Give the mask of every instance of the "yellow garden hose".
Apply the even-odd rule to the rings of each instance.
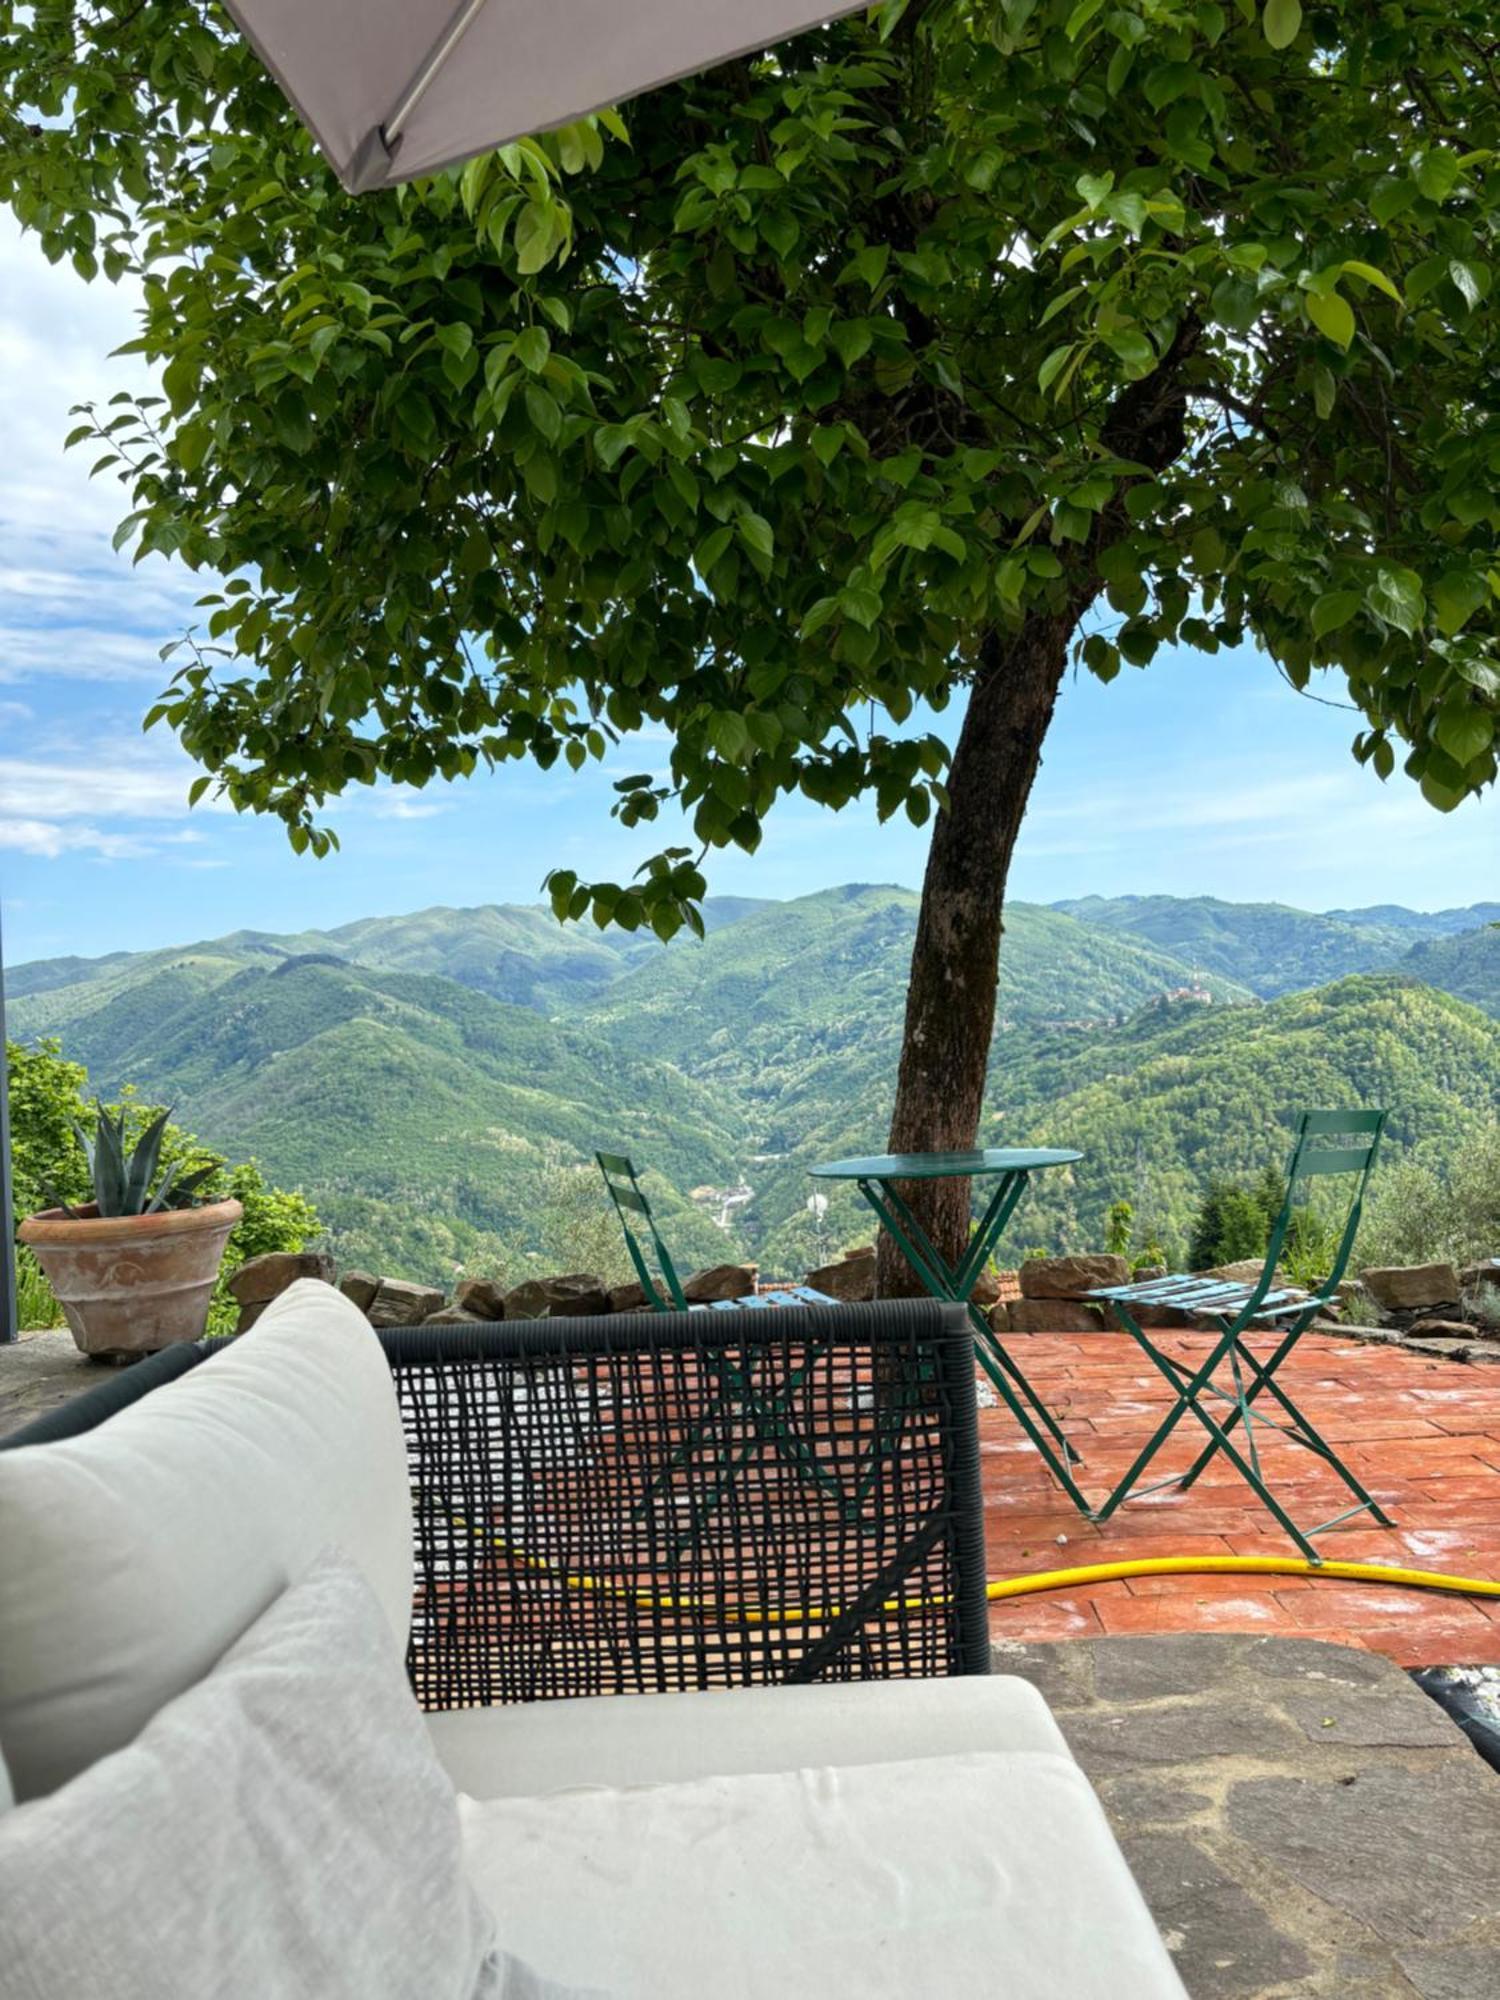
[[[1102,1563],[992,1580],[987,1585],[987,1598],[997,1601],[1060,1588],[1078,1587],[1139,1576],[1175,1574],[1268,1574],[1393,1584],[1473,1596],[1500,1597],[1500,1580],[1455,1577],[1444,1573],[1395,1567],[1385,1564],[1328,1559],[1317,1563],[1290,1556],[1186,1555]]]
[[[1185,1555],[1101,1563],[990,1580],[985,1587],[988,1600],[995,1601],[1143,1576],[1180,1574],[1293,1576],[1402,1586],[1469,1596],[1500,1598],[1500,1580],[1470,1578],[1376,1563],[1327,1560],[1316,1563],[1290,1556]],[[826,1624],[840,1615],[839,1606],[777,1607],[725,1604],[711,1598],[670,1595],[564,1571],[561,1579],[571,1588],[622,1598],[648,1609],[710,1611],[730,1623],[750,1624]],[[557,1566],[547,1558],[526,1554],[500,1536],[491,1536],[490,1543],[527,1568],[557,1574]],[[917,1611],[941,1607],[947,1599],[927,1596],[888,1600],[882,1611]],[[469,1527],[455,1515],[454,1526]]]

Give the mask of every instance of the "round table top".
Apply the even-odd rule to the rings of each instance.
[[[967,1178],[1029,1170],[1074,1163],[1084,1157],[1079,1151],[1066,1149],[987,1149],[978,1151],[879,1156],[838,1160],[813,1167],[808,1171],[813,1178],[874,1180],[918,1180],[934,1178]]]

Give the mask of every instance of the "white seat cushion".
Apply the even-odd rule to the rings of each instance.
[[[435,1747],[457,1789],[478,1799],[545,1792],[586,1785],[624,1786],[830,1765],[845,1766],[982,1750],[1031,1750],[1070,1754],[1043,1699],[1029,1683],[1007,1675],[910,1682],[865,1682],[579,1699],[429,1714],[427,1720]]]
[[[132,1740],[161,1706],[199,1679],[321,1549],[338,1546],[357,1562],[388,1620],[393,1654],[405,1647],[414,1575],[409,1474],[398,1405],[383,1349],[356,1307],[329,1286],[304,1279],[282,1294],[243,1339],[79,1437],[0,1453],[0,1743],[19,1800],[36,1798]]]
[[[970,1992],[1021,2000],[1185,2000],[1184,1991],[1086,1779],[1068,1755],[1027,1751],[928,1756],[914,1761],[707,1778],[676,1784],[461,1802],[470,1873],[509,1948],[553,1979],[605,1987],[620,2000],[794,2000],[859,1995],[861,2000],[905,2000]]]
[[[335,2000],[534,2000],[557,1993],[499,1951],[491,1918],[466,1878],[458,1803],[434,1756],[370,1588],[346,1557],[329,1555],[283,1593],[203,1680],[166,1705],[131,1744],[52,1793],[0,1817],[0,1982],[10,2000]]]

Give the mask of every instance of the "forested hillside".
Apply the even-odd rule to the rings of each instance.
[[[1210,898],[1128,897],[1109,899],[1090,897],[1057,906],[1082,921],[1149,943],[1203,969],[1233,978],[1265,998],[1393,964],[1410,948],[1415,932],[1387,922],[1335,918],[1276,904],[1230,904]]]
[[[685,1261],[704,1262],[746,1249],[783,1275],[870,1231],[856,1194],[839,1188],[826,1215],[808,1212],[811,1163],[882,1146],[893,1086],[916,898],[905,889],[852,886],[786,902],[712,904],[708,938],[663,948],[647,938],[560,928],[538,909],[433,910],[289,936],[242,932],[188,949],[21,966],[11,977],[13,1034],[57,1034],[107,1095],[127,1086],[165,1103],[207,1140],[313,1195],[342,1257],[433,1278],[546,1253],[558,1174],[608,1145],[655,1169],[664,1214]],[[1456,1148],[1500,1103],[1500,932],[1402,911],[1352,912],[1348,922],[1277,907],[1150,898],[1009,911],[984,1140],[1068,1146],[1086,1154],[1079,1169],[1040,1180],[1014,1225],[1012,1249],[1096,1244],[1110,1202],[1130,1199],[1139,1233],[1180,1256],[1194,1205],[1209,1174],[1250,1174],[1281,1152],[1287,1115],[1301,1104],[1356,1102],[1392,1108],[1392,1155],[1419,1139]],[[1252,991],[1358,953],[1398,969],[1317,982],[1261,1003]],[[572,1209],[608,1218],[589,1181],[567,1184]]]

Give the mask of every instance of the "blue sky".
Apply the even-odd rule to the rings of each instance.
[[[62,453],[70,405],[140,382],[136,364],[105,359],[133,331],[130,294],[53,267],[0,216],[0,761],[0,894],[7,960],[183,943],[240,927],[299,929],[432,904],[535,900],[548,865],[619,879],[661,840],[660,828],[626,836],[608,817],[612,778],[663,760],[663,743],[641,742],[577,776],[518,769],[417,795],[360,792],[333,813],[344,852],[323,862],[292,857],[278,828],[184,801],[193,767],[160,731],[143,738],[138,719],[166,678],[156,650],[187,625],[203,582],[154,558],[139,568],[110,551],[110,532],[126,505],[117,486],[87,479],[88,452]],[[1012,874],[1012,895],[1038,900],[1130,892],[1277,899],[1316,908],[1394,901],[1431,909],[1493,898],[1500,889],[1500,799],[1492,795],[1441,818],[1399,777],[1384,787],[1347,754],[1356,717],[1295,695],[1266,661],[1249,652],[1228,660],[1179,653],[1103,688],[1082,674],[1065,689]],[[790,799],[772,816],[760,854],[711,860],[714,891],[787,897],[846,881],[920,882],[926,841],[903,821],[880,829],[870,808],[833,815]]]

